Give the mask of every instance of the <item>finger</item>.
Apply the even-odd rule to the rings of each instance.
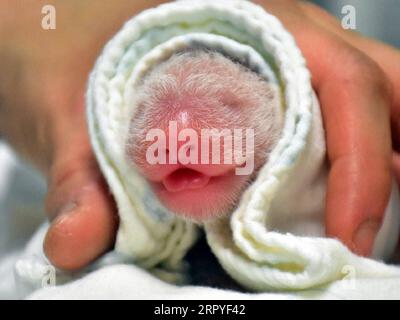
[[[75,270],[83,267],[111,248],[114,242],[118,222],[115,205],[93,157],[89,156],[72,159],[66,156],[66,161],[62,161],[53,167],[50,189],[47,199],[47,211],[53,220],[44,242],[44,249],[47,257],[56,267],[66,270]]]
[[[394,88],[398,88],[400,85],[400,50],[376,40],[363,36],[359,33],[343,29],[337,19],[321,8],[309,2],[303,1],[301,5],[308,17],[314,21],[315,23],[338,36],[350,45],[355,47],[375,61],[382,69],[388,77],[393,86],[393,92],[393,100],[391,104],[391,112],[393,136],[396,148],[398,151],[400,147],[400,90],[394,90]]]
[[[328,157],[331,165],[328,182],[326,205],[326,231],[327,235],[339,238],[354,251],[363,255],[370,255],[376,234],[380,228],[390,192],[391,180],[391,142],[389,120],[390,90],[383,73],[378,66],[356,49],[353,49],[334,35],[313,29],[297,38],[300,46],[306,58],[313,77],[313,84],[320,100],[326,135]]]
[[[381,224],[390,191],[391,169],[390,165],[391,145],[388,111],[390,102],[389,85],[380,69],[362,53],[347,43],[335,32],[328,30],[338,22],[326,19],[329,28],[315,22],[306,15],[299,17],[300,10],[294,10],[298,13],[290,12],[286,15],[278,15],[295,38],[306,59],[313,78],[313,85],[319,97],[326,131],[327,152],[331,167],[328,183],[326,205],[326,232],[328,236],[337,237],[357,253],[368,255],[371,251],[375,236]]]
[[[381,79],[382,75],[378,70],[367,63],[363,66],[358,60],[364,61],[353,52],[344,53],[336,50],[336,64],[326,63],[324,72],[321,79],[316,79],[316,86],[322,105],[322,110],[326,131],[328,154],[331,166],[328,184],[326,208],[326,226],[328,235],[339,237],[343,241],[354,251],[363,255],[370,255],[375,237],[381,225],[390,192],[391,158],[390,132],[388,111],[390,103],[390,97]],[[331,54],[335,53],[334,49],[326,46],[324,50],[332,50]]]
[[[394,173],[397,180],[398,181],[400,181],[400,155],[398,153],[394,152],[392,156],[392,160]]]
[[[374,40],[352,31],[343,29],[338,20],[319,7],[308,2],[303,2],[302,6],[309,18],[324,28],[335,34],[367,55],[377,63],[378,63],[388,77],[392,85],[392,101],[390,105],[392,141],[393,153],[393,170],[397,181],[400,182],[400,97],[400,90],[394,89],[400,87],[400,50],[376,40]]]
[[[398,151],[400,150],[400,90],[397,89],[400,87],[400,51],[387,45],[377,42],[367,38],[360,38],[354,41],[355,46],[364,52],[375,61],[379,64],[389,78],[392,84],[391,120],[392,126],[392,136],[395,149]]]
[[[322,20],[320,12],[296,10],[294,2],[283,15],[279,9],[275,12],[289,31],[293,34],[306,59],[313,78],[313,85],[319,97],[326,131],[327,150],[331,168],[328,181],[326,205],[326,233],[341,240],[353,250],[361,254],[368,255],[371,251],[373,241],[382,221],[390,190],[391,171],[390,164],[391,144],[388,111],[390,96],[389,83],[385,80],[381,70],[356,49],[346,42],[333,28],[339,24],[326,13]],[[259,1],[274,14],[274,7],[267,2]],[[307,2],[295,2],[303,6]]]

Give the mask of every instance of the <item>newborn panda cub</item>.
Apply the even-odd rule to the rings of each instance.
[[[138,171],[148,182],[161,203],[173,213],[198,222],[230,213],[237,204],[243,191],[254,180],[258,171],[265,163],[271,150],[277,141],[282,125],[282,116],[277,97],[278,89],[247,67],[217,52],[201,50],[192,50],[175,54],[167,60],[154,67],[141,82],[136,99],[136,110],[132,116],[127,143],[127,155]]]

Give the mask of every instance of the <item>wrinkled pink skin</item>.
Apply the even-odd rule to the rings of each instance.
[[[145,78],[138,91],[136,112],[132,117],[129,136],[127,140],[127,155],[139,172],[146,178],[163,205],[175,214],[200,222],[213,217],[228,214],[237,204],[244,189],[251,183],[260,167],[265,163],[280,131],[281,121],[276,100],[276,89],[246,68],[237,64],[217,53],[196,51],[178,54],[156,67]],[[192,128],[200,135],[200,130],[209,128],[226,129],[253,129],[255,134],[254,141],[254,171],[247,175],[236,175],[235,168],[241,164],[180,164],[149,164],[146,158],[146,150],[154,141],[145,141],[147,132],[154,127],[165,131],[168,143],[168,129],[169,121],[177,121],[178,131],[187,128]],[[167,142],[165,153],[169,153],[169,146]],[[199,142],[199,159],[202,150]],[[184,142],[178,142],[178,149]]]

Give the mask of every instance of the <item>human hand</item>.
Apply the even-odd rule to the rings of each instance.
[[[121,27],[124,21],[146,7],[156,5],[161,1],[136,1],[105,2],[91,1],[53,1],[21,3],[4,2],[0,4],[0,12],[8,12],[0,24],[0,37],[3,41],[0,50],[0,102],[0,133],[26,158],[35,164],[46,175],[48,182],[48,193],[46,199],[46,211],[51,221],[51,225],[45,240],[44,249],[49,260],[57,267],[68,270],[78,269],[88,264],[113,246],[118,222],[115,205],[100,171],[90,145],[87,130],[84,97],[88,75],[105,42]],[[57,29],[46,31],[41,28],[41,7],[46,4],[55,5],[57,12]]]
[[[326,204],[326,234],[341,240],[355,252],[364,255],[370,255],[376,234],[381,225],[391,190],[392,169],[400,177],[400,159],[396,151],[392,152],[390,122],[391,114],[394,149],[398,151],[400,103],[400,52],[394,48],[364,37],[354,32],[344,30],[338,21],[320,8],[308,2],[288,0],[289,1],[261,0],[257,1],[278,17],[294,36],[306,60],[312,75],[313,86],[320,101],[326,134],[328,158],[330,165]]]

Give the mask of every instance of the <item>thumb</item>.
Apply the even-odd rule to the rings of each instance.
[[[115,205],[95,160],[91,153],[89,156],[79,158],[66,162],[62,160],[57,162],[50,173],[49,190],[46,201],[46,208],[49,216],[52,221],[44,242],[44,250],[47,257],[56,267],[66,270],[74,270],[84,267],[103,253],[111,248],[115,240],[117,221]]]

